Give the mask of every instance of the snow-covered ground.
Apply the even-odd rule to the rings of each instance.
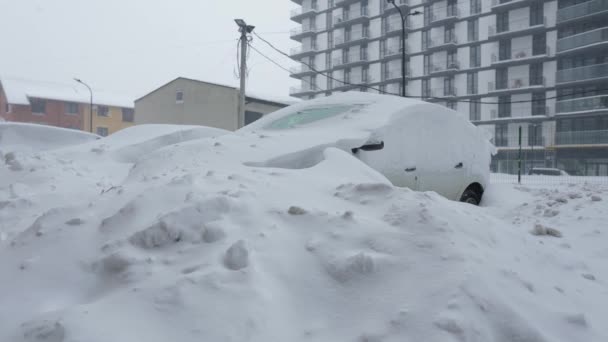
[[[241,341],[457,341],[501,342],[608,341],[608,239],[606,228],[608,185],[583,183],[519,186],[500,184],[488,187],[482,208],[450,201],[432,193],[420,193],[391,186],[384,177],[339,149],[327,148],[320,163],[308,168],[255,167],[243,161],[272,136],[259,136],[257,144],[215,129],[167,126],[140,126],[103,139],[74,146],[53,148],[43,152],[13,151],[0,144],[0,341],[92,342]]]

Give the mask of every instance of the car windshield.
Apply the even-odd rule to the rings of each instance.
[[[322,106],[303,109],[280,118],[272,122],[264,127],[268,129],[278,130],[295,128],[300,126],[346,113],[356,108],[362,107],[362,105],[335,105],[331,106]]]

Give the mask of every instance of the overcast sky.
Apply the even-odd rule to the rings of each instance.
[[[0,0],[0,36],[2,44],[0,56],[0,76],[55,81],[63,83],[71,81],[73,77],[79,77],[96,89],[121,93],[135,97],[143,95],[176,77],[181,76],[237,85],[236,73],[236,53],[238,33],[233,18],[242,18],[255,27],[257,32],[283,50],[298,45],[289,39],[288,31],[297,24],[289,20],[289,10],[297,6],[288,0]],[[288,97],[289,87],[297,84],[289,75],[252,51],[249,60],[250,69],[248,87],[258,93]],[[261,41],[254,39],[254,46],[286,67],[294,66],[293,62],[273,51]]]

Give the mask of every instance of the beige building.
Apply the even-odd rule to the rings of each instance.
[[[230,130],[235,130],[242,126],[238,122],[238,97],[239,91],[236,87],[179,77],[135,101],[136,124],[171,124],[200,125]],[[245,126],[265,115],[298,101],[297,99],[273,99],[258,97],[249,94],[246,98],[245,115]]]

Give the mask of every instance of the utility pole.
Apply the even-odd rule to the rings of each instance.
[[[405,41],[406,31],[406,17],[410,16],[419,15],[423,12],[416,11],[404,15],[402,10],[395,2],[395,0],[387,0],[387,2],[391,4],[398,10],[401,20],[402,31],[401,34],[401,52],[402,56],[401,65],[401,72],[402,76],[401,87],[401,96],[406,98],[406,45]]]
[[[239,75],[240,79],[239,98],[238,106],[237,125],[237,129],[243,127],[245,124],[245,100],[246,78],[247,68],[246,64],[247,60],[247,55],[248,35],[252,32],[255,27],[250,25],[247,25],[243,19],[235,19],[236,24],[239,26],[240,38],[240,68]]]

